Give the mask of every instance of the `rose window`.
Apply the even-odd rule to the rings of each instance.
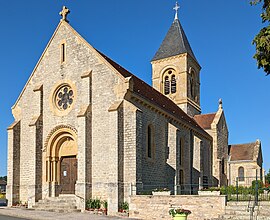
[[[58,109],[61,110],[65,110],[71,107],[72,104],[74,100],[74,93],[70,86],[66,85],[61,87],[60,87],[57,92],[55,98],[55,103]]]

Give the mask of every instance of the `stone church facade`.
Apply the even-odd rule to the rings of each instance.
[[[228,131],[221,103],[218,112],[212,115],[201,115],[200,100],[200,66],[193,52],[183,29],[176,15],[172,25],[152,61],[152,87],[119,65],[88,43],[69,23],[66,18],[68,10],[63,7],[62,18],[22,91],[12,109],[15,121],[8,129],[8,170],[7,197],[9,206],[19,203],[35,203],[39,200],[66,194],[73,195],[82,203],[91,198],[99,198],[108,200],[110,212],[117,212],[119,203],[128,200],[132,190],[139,194],[142,186],[172,185],[172,192],[180,185],[227,185]],[[84,204],[78,204],[83,210]]]
[[[10,206],[20,201],[24,203],[30,199],[36,202],[47,197],[56,197],[60,194],[73,194],[85,200],[97,197],[108,200],[110,209],[117,211],[119,203],[127,199],[130,194],[130,185],[172,184],[176,185],[182,183],[188,184],[199,183],[203,178],[211,184],[212,178],[212,137],[199,126],[187,113],[194,114],[200,112],[199,97],[195,93],[199,95],[199,73],[200,67],[188,45],[182,45],[175,54],[162,54],[153,61],[153,88],[117,64],[86,42],[69,24],[64,16],[54,33],[18,99],[12,108],[15,121],[8,129],[8,179],[7,192],[8,202]],[[183,80],[187,81],[191,73],[194,81],[192,85],[179,83]],[[172,25],[178,28],[180,24],[177,18]],[[185,35],[182,29],[179,35]],[[193,87],[193,96],[189,91]],[[169,98],[162,94],[168,93]],[[167,79],[167,75],[174,78]],[[170,99],[172,94],[174,102]],[[168,89],[169,84],[173,86]]]

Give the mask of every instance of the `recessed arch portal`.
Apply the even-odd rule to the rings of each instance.
[[[71,181],[71,188],[75,190],[75,184],[77,177],[77,156],[78,152],[77,139],[77,135],[76,130],[68,126],[59,126],[53,130],[47,140],[46,153],[46,182],[52,183],[56,185],[60,185],[62,189],[63,187],[65,177],[71,175],[73,181]],[[70,171],[63,170],[63,163],[67,161],[66,158],[73,158],[73,160],[67,160],[73,163],[71,166],[74,166],[75,168],[68,170]]]

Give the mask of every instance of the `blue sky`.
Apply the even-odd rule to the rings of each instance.
[[[151,85],[151,68],[150,61],[160,45],[174,19],[174,0],[105,0],[101,1],[93,0],[12,0],[6,1],[0,0],[0,21],[1,25],[0,46],[1,85],[0,110],[0,176],[6,174],[7,138],[6,128],[13,122],[11,109],[55,29],[60,19],[59,12],[64,4],[72,11],[69,16],[70,24],[92,45],[147,82]],[[196,57],[202,67],[201,76],[201,105],[203,113],[215,112],[218,107],[218,99],[222,98],[229,130],[229,140],[230,144],[252,142],[259,138],[262,142],[264,161],[264,166],[268,171],[270,167],[269,150],[270,140],[270,98],[270,76],[266,77],[262,71],[257,69],[256,62],[252,57],[255,50],[251,42],[253,38],[262,26],[260,16],[261,10],[260,6],[251,7],[248,0],[203,0],[180,0],[179,18],[186,33]]]

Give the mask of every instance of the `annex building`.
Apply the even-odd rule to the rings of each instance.
[[[176,186],[198,185],[198,187],[212,185],[226,185],[228,181],[228,130],[221,100],[217,113],[201,115],[200,98],[200,65],[193,52],[177,15],[159,49],[152,60],[152,86],[135,76],[88,43],[68,22],[67,17],[69,10],[64,7],[61,13],[62,18],[12,109],[15,121],[8,129],[8,171],[7,196],[9,207],[19,202],[29,202],[30,197],[33,203],[48,197],[57,197],[63,194],[70,194],[84,200],[97,197],[108,200],[111,211],[117,212],[119,204],[128,199],[132,185],[138,193],[145,186],[172,186],[172,190],[181,193]]]

